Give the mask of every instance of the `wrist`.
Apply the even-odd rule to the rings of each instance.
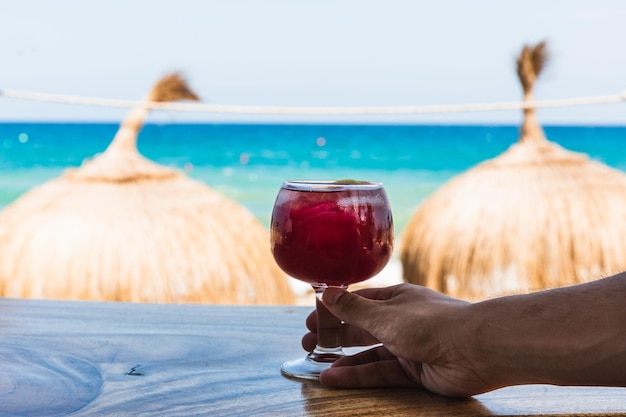
[[[469,306],[467,314],[467,324],[464,328],[472,348],[467,352],[469,359],[474,365],[475,371],[483,381],[488,381],[492,389],[512,385],[536,383],[551,383],[546,373],[547,369],[544,362],[551,360],[556,353],[545,347],[551,342],[538,334],[533,334],[535,328],[542,328],[540,319],[527,312],[528,306],[522,296],[513,296],[476,303]],[[538,324],[532,326],[529,321]]]
[[[626,341],[620,336],[621,322],[618,312],[623,311],[622,304],[608,307],[609,314],[603,311],[611,302],[607,301],[594,309],[584,308],[602,299],[602,294],[586,293],[569,287],[529,294],[493,299],[474,304],[469,307],[467,332],[471,333],[473,349],[470,355],[482,377],[498,386],[538,383],[561,385],[599,385],[624,383],[624,376],[615,376],[615,368],[621,368],[626,363]],[[621,300],[621,296],[612,298]]]

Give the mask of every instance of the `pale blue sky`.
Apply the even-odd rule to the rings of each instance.
[[[513,63],[522,45],[547,39],[552,53],[551,63],[536,88],[536,99],[567,98],[621,93],[626,90],[626,2],[618,0],[570,1],[528,0],[524,1],[296,0],[209,0],[205,1],[119,0],[22,0],[18,1],[0,0],[0,90],[18,90],[136,100],[142,98],[161,74],[181,70],[205,103],[222,104],[306,106],[378,106],[480,103],[518,100],[522,96]],[[119,120],[127,110],[30,102],[0,97],[0,120]],[[592,124],[626,124],[626,103],[559,109],[540,109],[539,119],[541,123]],[[519,123],[520,111],[393,117],[325,118],[329,121],[444,123]],[[150,116],[156,121],[233,121],[243,117],[171,112],[159,112]],[[286,121],[318,121],[320,117],[286,117]],[[248,116],[243,120],[256,121],[268,118]]]

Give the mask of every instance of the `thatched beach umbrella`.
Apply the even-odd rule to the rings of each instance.
[[[485,161],[451,180],[430,196],[420,205],[407,226],[401,244],[401,258],[404,280],[423,285],[463,298],[480,299],[498,295],[523,292],[592,280],[626,268],[626,174],[589,159],[585,154],[571,152],[547,140],[535,117],[535,109],[525,110],[519,141],[498,157]],[[534,47],[524,47],[517,62],[518,74],[523,87],[525,100],[531,101],[533,85],[546,60],[546,45],[541,43]]]
[[[131,111],[106,151],[77,169],[67,170],[63,175],[29,191],[5,208],[0,215],[0,295],[14,297],[160,302],[251,303],[265,304],[292,303],[293,296],[285,275],[275,264],[269,249],[269,233],[249,211],[200,182],[190,179],[180,171],[159,165],[140,155],[136,146],[137,136],[150,109],[142,106]],[[148,102],[196,98],[180,76],[171,74],[157,83],[147,98]]]

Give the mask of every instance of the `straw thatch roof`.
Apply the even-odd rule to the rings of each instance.
[[[535,109],[525,110],[519,141],[502,154],[480,164],[451,180],[430,196],[419,206],[404,232],[401,244],[401,258],[404,280],[423,285],[466,299],[481,299],[504,294],[517,293],[591,280],[626,268],[626,174],[589,159],[585,154],[571,152],[547,140],[535,117]],[[546,45],[542,43],[534,47],[524,47],[518,62],[518,71],[526,100],[532,100],[532,87],[545,62]]]
[[[85,163],[80,168],[67,170],[63,175],[27,192],[0,213],[0,296],[124,301],[287,304],[294,300],[284,273],[277,267],[270,253],[268,232],[249,211],[200,182],[190,179],[180,171],[159,165],[141,156],[136,147],[137,135],[149,110],[143,106],[132,110],[120,127],[113,141],[104,153]],[[173,74],[161,80],[147,97],[147,101],[166,101],[196,98],[181,77]]]

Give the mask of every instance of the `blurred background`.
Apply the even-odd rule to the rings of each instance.
[[[52,2],[27,0],[3,6],[0,30],[0,185],[0,236],[15,252],[0,248],[0,256],[13,261],[0,278],[0,286],[8,296],[34,296],[30,289],[37,287],[37,296],[46,296],[43,283],[31,284],[55,264],[42,264],[39,273],[19,265],[35,265],[44,255],[25,249],[45,236],[49,245],[61,245],[74,254],[70,241],[60,244],[64,228],[46,232],[34,226],[27,231],[12,229],[9,224],[36,224],[18,203],[29,190],[65,178],[65,172],[101,155],[130,119],[135,120],[130,139],[140,154],[197,182],[243,208],[266,232],[275,196],[283,178],[354,178],[384,182],[394,211],[398,245],[388,268],[366,285],[388,285],[406,280],[406,266],[399,260],[406,228],[423,203],[449,182],[481,163],[497,157],[522,138],[523,110],[397,115],[269,115],[139,109],[139,117],[130,108],[77,105],[8,98],[11,91],[142,101],[165,74],[180,72],[202,103],[251,106],[314,107],[441,105],[522,101],[523,94],[515,64],[523,47],[547,41],[547,61],[533,90],[533,99],[540,100],[624,94],[625,88],[626,56],[623,52],[625,4],[615,0],[553,2],[443,1],[242,1],[60,1]],[[535,117],[548,139],[620,174],[626,169],[626,107],[623,102],[538,109]],[[583,279],[594,279],[622,266],[623,260],[609,262],[601,250]],[[311,303],[308,286],[288,278],[298,302]],[[253,277],[258,259],[249,264],[246,248],[232,262],[246,264],[244,275]],[[222,302],[259,302],[257,282],[248,299],[225,295]],[[204,283],[182,286],[175,291],[210,292],[211,280]],[[532,283],[509,286],[507,291],[537,289],[536,278]],[[587,227],[592,239],[603,239],[603,229]],[[609,195],[626,195],[621,186],[603,189]],[[213,265],[232,251],[227,249],[206,261]],[[240,279],[225,273],[219,277],[226,286]],[[578,210],[575,219],[565,216],[567,225],[585,218]],[[26,272],[19,286],[14,279],[18,270]],[[220,243],[224,232],[208,231]],[[520,276],[507,271],[493,276]],[[468,281],[487,279],[471,274]],[[88,272],[78,276],[89,284]],[[564,206],[543,204],[549,210]],[[613,250],[625,242],[611,242]],[[568,188],[562,195],[579,193]],[[117,295],[104,299],[128,299]],[[245,292],[235,285],[232,292]],[[95,259],[102,255],[95,247]]]

